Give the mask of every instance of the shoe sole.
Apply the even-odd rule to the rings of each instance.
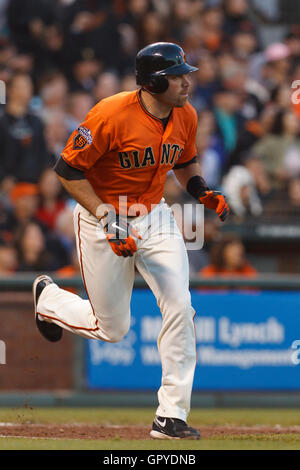
[[[51,342],[55,342],[59,341],[62,337],[62,328],[59,326],[53,323],[48,323],[48,324],[56,327],[57,328],[57,332],[55,332],[58,336],[55,338],[47,336],[47,332],[46,335],[39,326],[38,322],[43,323],[45,323],[44,322],[38,319],[37,305],[36,300],[36,290],[37,284],[43,280],[43,279],[47,278],[51,280],[51,283],[53,283],[52,279],[49,276],[45,275],[39,275],[35,280],[33,284],[32,292],[33,292],[34,303],[35,315],[35,319],[38,330],[44,338]]]
[[[49,279],[53,282],[51,278],[49,276],[43,275],[39,275],[35,280],[33,284],[33,288],[32,289],[34,301],[35,315],[36,320],[37,318],[37,312],[36,295],[36,287],[38,283],[46,277]]]
[[[178,440],[200,440],[200,437],[194,436],[179,437],[171,436],[155,430],[151,430],[150,435],[153,439],[169,440],[173,439]]]
[[[174,439],[178,440],[182,438],[178,437],[175,437],[165,434],[158,431],[152,430],[151,429],[150,436],[155,439],[160,439],[169,440]]]

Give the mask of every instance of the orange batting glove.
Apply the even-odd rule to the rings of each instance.
[[[121,216],[116,214],[112,211],[109,211],[105,216],[105,220],[103,224],[104,230],[106,233],[106,237],[112,249],[116,255],[125,257],[129,257],[133,256],[133,253],[137,251],[136,243],[133,237],[140,239],[142,238]]]
[[[225,199],[221,192],[218,191],[208,190],[200,194],[199,199],[200,203],[202,203],[206,208],[210,209],[215,210],[219,217],[221,221],[224,221],[228,215],[230,211]]]

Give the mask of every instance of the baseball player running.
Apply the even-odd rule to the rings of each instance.
[[[162,315],[162,326],[157,342],[162,364],[162,379],[158,394],[158,406],[150,434],[153,439],[200,439],[200,432],[187,424],[196,359],[196,343],[193,319],[195,314],[189,291],[189,269],[186,249],[182,235],[175,223],[172,212],[163,199],[164,185],[167,173],[173,169],[178,180],[188,193],[205,206],[216,211],[222,222],[230,211],[221,193],[209,190],[201,175],[196,156],[195,139],[197,124],[196,110],[187,102],[190,88],[190,73],[198,70],[186,62],[182,48],[172,43],[154,43],[139,51],[136,58],[137,91],[120,93],[102,100],[93,107],[82,124],[72,133],[55,167],[57,175],[63,186],[78,203],[74,211],[74,225],[82,277],[88,300],[58,287],[49,276],[41,275],[34,282],[33,289],[36,323],[40,332],[47,340],[55,342],[61,338],[63,329],[85,337],[110,342],[119,342],[130,328],[130,303],[136,267],[154,293]]]

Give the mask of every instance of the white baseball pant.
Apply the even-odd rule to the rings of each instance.
[[[162,380],[158,395],[159,406],[156,414],[163,417],[172,417],[185,420],[190,410],[190,403],[196,360],[196,348],[195,331],[193,319],[195,312],[191,305],[191,299],[189,289],[189,268],[187,254],[183,239],[174,219],[170,207],[162,201],[149,214],[134,218],[131,223],[141,236],[143,240],[137,240],[137,251],[133,257],[120,257],[115,254],[107,241],[102,226],[95,217],[78,204],[74,211],[74,225],[82,277],[89,300],[84,300],[77,295],[60,288],[55,284],[48,285],[42,292],[39,299],[37,309],[40,319],[52,322],[72,332],[85,337],[110,342],[118,342],[126,335],[130,326],[130,303],[136,267],[151,289],[155,296],[162,315],[162,327],[157,342],[162,364]]]

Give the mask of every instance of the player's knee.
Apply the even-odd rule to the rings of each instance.
[[[190,294],[185,296],[178,296],[175,300],[173,299],[172,303],[168,304],[165,314],[169,315],[174,318],[174,317],[179,321],[190,321],[194,316],[195,312],[191,304]]]
[[[120,342],[128,332],[128,328],[127,330],[120,330],[113,332],[110,336],[109,342],[114,343]]]
[[[111,327],[109,332],[108,333],[109,342],[116,343],[122,340],[127,333],[128,333],[130,326],[130,321],[120,321],[113,324],[115,325]]]
[[[181,296],[183,295],[177,297],[177,298],[174,303],[173,301],[173,306],[174,306],[178,313],[178,314],[187,315],[191,312],[191,299],[189,294],[188,294],[184,296]]]

